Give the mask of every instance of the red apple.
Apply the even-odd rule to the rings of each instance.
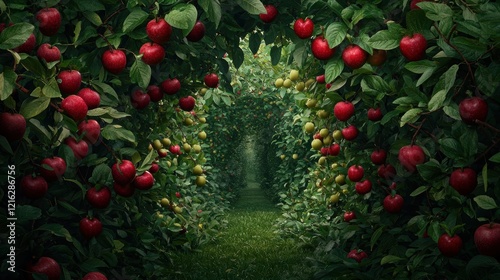
[[[101,233],[103,228],[102,225],[101,221],[97,218],[95,217],[91,218],[87,217],[85,217],[80,220],[79,227],[80,231],[82,234],[86,239],[90,239],[97,236]]]
[[[477,180],[477,174],[473,169],[469,168],[460,168],[462,169],[457,169],[452,172],[450,176],[449,183],[456,191],[462,195],[467,195],[474,191],[478,183]]]
[[[21,189],[23,194],[28,198],[33,199],[37,199],[42,197],[47,193],[48,189],[48,184],[46,180],[41,176],[37,176],[27,175],[21,179],[20,186]]]
[[[329,155],[334,156],[335,156],[339,155],[340,151],[340,145],[336,143],[335,143],[329,147]]]
[[[81,279],[84,280],[108,280],[108,278],[103,274],[99,272],[89,272]]]
[[[100,136],[100,130],[101,128],[99,124],[96,120],[90,119],[91,120],[82,121],[78,126],[78,134],[80,135],[84,134],[83,137],[84,140],[87,141],[92,144],[95,144],[98,140]]]
[[[370,158],[373,164],[378,165],[384,164],[386,160],[387,154],[385,150],[381,149],[376,149],[378,150],[374,150],[370,156]]]
[[[150,100],[153,102],[159,102],[163,97],[163,93],[158,85],[151,85],[147,87],[147,93],[150,97]]]
[[[474,242],[480,254],[489,256],[497,258],[500,256],[500,224],[491,222],[493,223],[484,224],[480,226],[475,230],[474,237]]]
[[[356,219],[356,215],[355,212],[351,211],[346,211],[345,213],[344,211],[343,218],[345,222],[349,222],[354,219]]]
[[[408,146],[403,146],[399,151],[398,158],[401,164],[405,169],[411,173],[412,173],[416,170],[416,166],[425,162],[425,154],[423,150],[420,146],[416,145],[406,145]]]
[[[457,235],[451,236],[446,233],[444,233],[439,237],[438,242],[438,248],[441,253],[445,256],[449,257],[453,257],[458,255],[462,247],[463,243],[461,237]]]
[[[372,188],[372,184],[371,181],[367,180],[362,180],[364,181],[357,182],[355,185],[355,189],[358,194],[362,195],[366,194],[370,192]]]
[[[278,11],[274,5],[265,5],[266,13],[263,13],[259,14],[260,19],[264,22],[267,23],[274,21],[278,14]]]
[[[344,62],[345,65],[353,69],[357,69],[364,65],[368,57],[368,53],[360,47],[358,45],[352,44],[350,45],[349,45],[343,50],[342,54],[342,58]]]
[[[342,102],[337,102],[334,107],[334,114],[337,119],[341,121],[346,121],[354,115],[355,109],[354,105],[351,102],[347,101],[340,101]]]
[[[159,158],[163,158],[167,156],[168,152],[168,150],[164,148],[162,148],[157,151],[158,153]]]
[[[111,198],[111,192],[109,188],[107,187],[102,187],[98,189],[94,186],[90,188],[89,188],[86,193],[86,198],[90,205],[91,205],[96,208],[102,209],[106,208],[110,204]]]
[[[180,146],[178,145],[173,145],[169,147],[169,151],[173,154],[180,155],[181,153]]]
[[[100,97],[99,93],[89,88],[83,88],[78,91],[77,95],[81,97],[83,99],[87,106],[89,110],[96,108],[100,105]]]
[[[181,84],[179,80],[176,78],[169,79],[171,78],[164,80],[160,85],[161,90],[162,90],[168,95],[173,95],[177,93],[180,89],[181,88]]]
[[[87,156],[89,150],[88,143],[83,140],[81,140],[77,141],[75,138],[70,136],[71,137],[66,138],[64,142],[64,143],[70,147],[73,152],[74,156],[78,159],[82,159],[86,156]]]
[[[361,250],[357,249],[353,249],[347,254],[347,258],[350,258],[355,260],[359,263],[364,259],[368,257],[367,253]]]
[[[413,35],[409,35],[405,36],[401,39],[399,47],[402,54],[407,60],[412,61],[416,61],[422,59],[424,55],[427,46],[427,42],[425,38],[422,34],[418,33],[414,33]]]
[[[40,174],[48,181],[46,182],[52,182],[62,178],[62,177],[66,171],[67,166],[65,160],[59,157],[55,156],[54,157],[48,158],[44,158],[41,162]]]
[[[218,75],[214,73],[209,73],[211,74],[207,74],[204,78],[205,85],[210,88],[215,88],[217,87],[219,83],[219,79]]]
[[[195,100],[192,96],[186,96],[188,97],[183,97],[179,99],[179,105],[182,110],[186,111],[190,111],[194,109],[196,101]]]
[[[36,19],[39,23],[39,29],[42,34],[46,36],[51,36],[55,35],[58,31],[61,25],[61,15],[56,8],[43,8],[36,13]]]
[[[136,175],[136,170],[135,166],[131,161],[127,160],[123,160],[120,162],[118,162],[112,165],[112,175],[115,182],[119,184],[124,185],[131,183],[134,179]]]
[[[377,121],[381,120],[383,116],[382,112],[380,108],[369,108],[367,112],[367,116],[370,121]]]
[[[16,52],[21,53],[25,53],[29,54],[30,53],[35,49],[36,43],[36,38],[34,34],[31,34],[25,42],[19,46],[13,49]]]
[[[61,53],[58,47],[51,45],[47,43],[42,43],[39,47],[37,51],[37,57],[42,60],[45,60],[47,63],[57,61],[61,59]]]
[[[131,95],[131,103],[133,107],[140,110],[145,108],[149,105],[150,101],[150,96],[146,93],[140,89],[136,89]]]
[[[61,105],[62,110],[70,117],[76,121],[80,121],[84,119],[87,115],[88,109],[87,105],[84,100],[84,99],[77,95],[70,95],[68,96],[62,100]]]
[[[147,64],[150,65],[154,65],[158,64],[164,59],[165,55],[165,49],[160,45],[156,43],[152,42],[147,42],[149,43],[144,43],[141,47],[139,51],[140,54],[142,54],[142,61]]]
[[[150,20],[146,26],[146,33],[150,40],[160,45],[165,43],[169,40],[172,33],[172,28],[169,23],[168,23],[162,18],[156,18],[151,20]]]
[[[116,194],[119,195],[123,197],[130,197],[134,194],[135,190],[135,189],[130,183],[122,185],[115,182],[114,181],[113,187]]]
[[[390,164],[384,164],[380,165],[377,172],[379,176],[380,177],[385,179],[390,180],[394,179],[396,175],[396,171],[395,167]]]
[[[136,176],[132,183],[133,186],[138,189],[143,190],[147,190],[151,189],[154,183],[154,178],[152,174],[148,171],[145,171],[143,174]]]
[[[354,125],[351,125],[341,130],[343,136],[345,140],[350,141],[354,140],[358,135],[359,131],[358,130]]]
[[[322,36],[318,36],[312,41],[311,48],[312,52],[314,56],[315,57],[320,60],[327,60],[333,56],[335,52],[336,48],[330,48],[327,40]]]
[[[26,129],[26,120],[22,114],[2,112],[0,115],[0,135],[4,136],[9,142],[17,141],[22,139],[25,133]]]
[[[181,198],[181,193],[180,192],[176,192],[175,195],[177,198]]]
[[[313,21],[309,18],[304,19],[300,18],[295,21],[295,22],[293,26],[294,31],[297,36],[302,39],[310,38],[312,36],[314,29],[314,25]]]
[[[325,79],[325,74],[320,75],[316,76],[316,81],[321,84],[324,84],[326,82]]]
[[[404,204],[404,200],[402,196],[398,194],[393,195],[389,194],[384,198],[383,202],[383,206],[385,210],[389,213],[399,213],[401,210]]]
[[[29,272],[29,279],[33,279],[32,273],[41,274],[46,276],[48,280],[60,280],[61,276],[61,270],[60,266],[57,261],[49,257],[40,257],[36,262],[28,264],[25,271]]]
[[[353,165],[349,167],[348,170],[347,174],[350,181],[354,182],[358,182],[363,178],[364,174],[364,169],[362,166],[358,165]]]
[[[115,49],[108,49],[102,54],[101,61],[104,68],[104,69],[113,74],[118,74],[122,72],[125,68],[127,63],[126,55],[124,51]]]
[[[149,172],[153,173],[157,173],[159,171],[160,167],[158,164],[158,163],[153,162],[149,170]]]
[[[482,98],[478,97],[470,97],[472,98],[467,98],[461,101],[459,105],[459,112],[462,119],[465,123],[470,124],[475,124],[476,120],[484,122],[486,120],[488,112],[488,106],[486,102]]]
[[[79,90],[81,85],[82,79],[80,72],[76,70],[62,70],[57,76],[58,87],[63,95],[67,95],[74,94]]]
[[[386,61],[387,57],[387,51],[385,50],[374,49],[372,54],[368,56],[367,61],[370,65],[375,66],[379,66],[383,64]]]
[[[205,33],[205,26],[202,21],[197,21],[192,29],[186,37],[187,40],[193,42],[197,42],[201,40],[204,37]]]

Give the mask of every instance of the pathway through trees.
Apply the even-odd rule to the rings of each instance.
[[[281,239],[274,231],[273,223],[280,216],[280,212],[266,196],[255,179],[255,160],[253,156],[251,142],[245,150],[247,160],[247,175],[248,187],[241,190],[241,195],[233,210],[227,214],[228,228],[215,242],[202,247],[200,252],[183,254],[174,260],[175,274],[169,276],[175,279],[239,279],[250,279],[254,280],[267,279],[277,280],[282,279],[310,279],[311,270],[306,259],[311,252],[297,246],[294,241]]]

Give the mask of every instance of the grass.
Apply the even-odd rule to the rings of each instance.
[[[233,210],[227,213],[228,227],[215,242],[203,246],[199,252],[178,254],[174,259],[174,268],[167,279],[189,280],[187,279],[200,280],[244,279],[261,280],[267,279],[278,280],[282,279],[295,280],[310,279],[312,272],[306,259],[312,252],[298,247],[293,241],[280,238],[274,231],[273,224],[280,215],[280,211],[265,197],[264,193],[254,179],[254,174],[250,171],[247,177],[249,182],[248,187],[241,190],[241,197],[235,205]]]

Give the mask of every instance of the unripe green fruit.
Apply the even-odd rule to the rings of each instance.
[[[163,146],[160,140],[157,139],[153,141],[153,145],[152,143],[154,149],[157,150],[161,150],[159,149],[163,148]]]
[[[283,86],[284,82],[285,81],[281,78],[278,78],[277,80],[276,78],[275,85],[278,89],[279,88]]]
[[[299,79],[299,71],[297,70],[291,70],[290,75],[289,73],[289,78],[291,81],[295,81]]]
[[[292,81],[290,79],[286,79],[283,83],[283,87],[286,88],[290,88],[292,85]]]
[[[196,165],[193,169],[193,174],[195,175],[199,175],[203,174],[203,169],[201,165]]]
[[[311,122],[307,122],[304,126],[304,130],[308,133],[313,133],[315,129],[315,125]]]
[[[205,140],[207,137],[207,135],[205,131],[202,131],[198,133],[198,138],[202,140]]]
[[[315,150],[320,150],[322,148],[323,144],[321,140],[319,139],[314,139],[311,143],[311,147]]]
[[[324,129],[321,129],[319,133],[320,133],[320,136],[324,138],[328,136],[329,132],[330,131],[326,128],[322,128]]]

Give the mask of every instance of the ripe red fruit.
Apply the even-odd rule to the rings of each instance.
[[[350,45],[349,45],[343,50],[342,54],[342,58],[344,62],[345,65],[353,69],[357,69],[364,65],[368,57],[368,53],[360,47],[358,45],[352,44]]]
[[[169,40],[172,33],[172,28],[169,23],[168,23],[162,18],[157,18],[150,20],[146,26],[146,33],[150,40],[158,44],[163,44],[167,42]]]
[[[484,224],[480,226],[475,230],[474,237],[474,242],[480,254],[489,256],[494,257],[500,257],[500,224],[496,223],[490,223],[488,224]]]
[[[132,183],[133,187],[134,187],[141,190],[147,190],[151,189],[154,183],[154,178],[152,174],[148,171],[145,171],[143,174],[136,176]]]
[[[180,81],[176,78],[169,79],[171,78],[164,80],[160,85],[161,90],[162,90],[168,95],[172,95],[176,94],[179,91],[181,87],[181,85]]]
[[[62,70],[57,76],[58,87],[63,95],[67,95],[74,94],[80,89],[82,79],[81,76],[80,72],[76,70]]]
[[[64,143],[70,147],[73,152],[74,156],[78,159],[82,159],[86,156],[87,156],[89,150],[88,143],[83,140],[81,140],[77,141],[75,138],[70,136],[71,137],[66,138],[64,142]]]
[[[363,178],[364,174],[364,170],[362,166],[358,165],[353,165],[349,167],[347,174],[350,181],[354,182],[358,182]]]
[[[61,25],[61,15],[56,8],[44,8],[39,10],[36,15],[36,19],[39,23],[39,29],[42,34],[46,36],[51,36],[55,35],[58,31]]]
[[[378,150],[373,151],[371,155],[370,154],[370,158],[373,164],[378,165],[384,164],[386,160],[387,154],[385,150],[381,149],[376,149]]]
[[[340,101],[342,102],[337,102],[334,107],[334,114],[337,119],[341,121],[346,121],[354,115],[355,110],[354,106],[351,102],[347,101]]]
[[[359,263],[364,259],[368,257],[368,256],[366,253],[366,252],[356,249],[352,249],[347,255],[347,258],[350,258],[355,260]]]
[[[412,0],[410,4],[410,9],[413,10],[419,9],[421,8],[416,5],[417,4],[421,2],[427,1],[429,0]]]
[[[385,210],[389,213],[399,213],[401,210],[403,206],[404,202],[404,200],[402,196],[398,194],[396,194],[393,196],[389,194],[384,198],[383,202],[383,206]]]
[[[367,61],[370,65],[375,66],[379,66],[383,64],[386,60],[387,58],[387,54],[386,50],[382,50],[374,49],[372,54],[368,56]]]
[[[65,160],[59,157],[55,156],[51,158],[46,158],[41,161],[40,166],[41,164],[40,172],[41,176],[43,176],[47,181],[48,182],[52,182],[57,180],[61,178],[64,174],[66,170],[67,166]]]
[[[45,60],[47,63],[60,60],[61,58],[61,53],[58,47],[51,45],[47,43],[42,43],[39,47],[37,51],[37,57],[42,60]]]
[[[329,155],[330,150],[329,147],[321,147],[320,152],[322,156],[326,156]]]
[[[163,158],[167,156],[168,152],[168,150],[164,148],[162,148],[157,151],[158,153],[159,158]]]
[[[84,280],[108,280],[108,278],[103,274],[99,272],[89,272],[81,279]]]
[[[313,21],[309,18],[304,19],[300,18],[295,21],[295,22],[293,26],[294,31],[297,36],[302,39],[310,38],[312,36],[314,28],[314,25]]]
[[[125,69],[127,61],[125,52],[121,50],[113,49],[108,49],[102,54],[101,61],[104,68],[104,69],[113,74],[119,74]]]
[[[425,53],[427,42],[425,38],[421,33],[415,33],[412,35],[405,36],[401,39],[399,47],[401,52],[404,57],[410,61],[416,61],[422,59]]]
[[[44,274],[47,278],[49,280],[60,280],[61,274],[61,270],[60,266],[57,261],[49,257],[40,257],[35,263],[31,263],[27,265],[26,270],[30,273],[29,276],[32,280],[33,278],[32,274],[35,273],[40,274]]]
[[[197,21],[194,26],[192,30],[190,31],[186,37],[187,40],[193,42],[197,42],[201,40],[204,37],[205,33],[205,26],[202,21]]]
[[[467,98],[461,101],[459,105],[459,112],[462,119],[465,123],[470,124],[474,124],[476,120],[484,122],[486,120],[488,112],[488,106],[486,102],[482,98],[478,97],[470,97],[472,98]]]
[[[477,174],[473,169],[469,168],[465,168],[461,169],[457,169],[452,172],[450,176],[449,183],[456,191],[462,195],[467,195],[471,193],[476,188],[477,184]]]
[[[329,155],[334,156],[335,156],[339,155],[340,151],[340,145],[336,143],[332,145],[329,148]]]
[[[149,172],[154,173],[158,172],[160,167],[157,163],[153,162],[149,170]]]
[[[264,22],[267,23],[274,21],[278,14],[278,11],[274,5],[265,5],[266,13],[263,13],[259,14],[260,19]]]
[[[90,119],[91,120],[82,121],[78,126],[78,135],[80,135],[84,134],[83,137],[84,140],[90,142],[88,143],[94,144],[97,142],[100,136],[100,130],[101,128],[99,124],[96,120]]]
[[[355,212],[351,211],[346,211],[345,213],[344,211],[343,218],[345,222],[349,222],[354,219],[356,219],[356,215]]]
[[[313,139],[316,139],[323,140],[323,137],[319,134],[321,133],[316,133],[313,135]]]
[[[121,196],[124,197],[130,197],[134,194],[135,190],[135,189],[130,183],[122,185],[115,182],[114,181],[113,187],[116,194]]]
[[[181,193],[180,192],[176,192],[175,195],[177,198],[181,198]]]
[[[131,103],[133,107],[140,110],[145,108],[149,105],[150,101],[150,96],[146,93],[141,90],[142,89],[136,89],[131,95]]]
[[[423,150],[420,146],[416,145],[406,145],[408,146],[403,146],[399,151],[398,158],[401,164],[405,169],[411,173],[412,173],[416,170],[416,166],[423,163],[425,160],[425,155]]]
[[[101,233],[103,228],[102,225],[101,221],[97,218],[95,217],[91,218],[87,217],[83,217],[85,218],[82,218],[79,224],[79,229],[82,234],[86,239],[90,239],[97,236]]]
[[[381,165],[380,165],[377,172],[379,176],[380,177],[389,180],[393,180],[396,175],[396,171],[395,167],[390,164],[383,164]]]
[[[217,87],[219,83],[219,79],[218,75],[214,73],[209,73],[211,74],[207,74],[204,78],[204,81],[206,86],[211,88],[215,88]]]
[[[173,145],[169,147],[169,151],[173,154],[180,155],[181,153],[180,146],[178,145]]]
[[[159,63],[164,59],[165,55],[165,50],[162,46],[158,44],[153,42],[148,42],[150,43],[144,43],[141,47],[139,51],[139,53],[143,55],[142,57],[142,61],[147,64],[150,65],[155,65]]]
[[[183,97],[179,99],[179,105],[182,110],[186,111],[190,111],[194,109],[196,101],[195,100],[192,96],[186,96],[188,97]]]
[[[325,76],[323,73],[322,75],[316,76],[316,81],[321,84],[323,84],[327,81],[325,81]]]
[[[462,247],[463,242],[462,241],[461,237],[457,235],[451,236],[446,233],[444,233],[439,237],[438,242],[438,248],[441,253],[445,256],[449,257],[453,257],[458,255]]]
[[[0,135],[4,136],[9,142],[17,141],[22,139],[25,133],[26,129],[26,121],[23,115],[15,113],[2,112],[0,115]]]
[[[90,205],[91,205],[96,208],[102,209],[107,207],[110,203],[111,199],[111,192],[109,188],[107,187],[102,187],[98,190],[94,185],[93,187],[89,188],[86,193],[86,198]]]
[[[24,43],[17,47],[13,49],[16,52],[21,53],[25,53],[29,54],[30,53],[35,49],[36,43],[36,38],[34,34],[30,34],[30,35],[26,41]]]
[[[354,140],[358,135],[358,129],[353,125],[351,125],[341,130],[343,136],[345,140],[350,141]]]
[[[61,105],[62,110],[70,117],[76,121],[80,121],[84,119],[87,115],[88,109],[87,105],[84,100],[80,96],[76,95],[70,95],[68,96],[62,100]]]
[[[33,199],[37,199],[42,197],[47,193],[48,189],[48,184],[46,180],[41,176],[37,176],[27,175],[21,179],[20,186],[21,189],[23,194],[28,198]]]
[[[100,97],[99,93],[89,88],[83,88],[78,91],[77,95],[81,97],[83,99],[87,106],[89,110],[96,108],[100,105]]]
[[[112,175],[115,182],[119,184],[124,185],[131,183],[134,179],[136,175],[136,169],[134,165],[131,161],[127,160],[123,160],[120,162],[118,162],[112,165]]]
[[[336,49],[334,48],[330,48],[327,40],[322,36],[318,36],[312,41],[311,48],[312,52],[315,57],[320,60],[326,60],[330,58],[334,55]]]
[[[151,85],[147,87],[147,93],[150,97],[150,100],[154,102],[159,102],[163,97],[163,93],[158,85]]]
[[[362,180],[364,181],[357,182],[355,185],[355,189],[358,194],[363,195],[370,192],[372,188],[372,184],[371,181],[367,180]]]
[[[381,120],[383,116],[382,112],[380,108],[369,108],[367,112],[367,116],[369,120],[373,121],[377,121]]]

